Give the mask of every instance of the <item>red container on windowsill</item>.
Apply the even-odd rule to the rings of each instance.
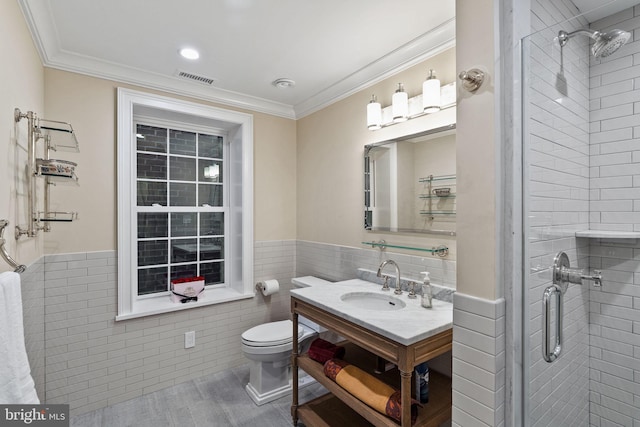
[[[179,303],[196,302],[198,299],[203,297],[204,285],[205,285],[203,276],[196,276],[194,277],[176,279],[171,281],[171,293],[170,297],[172,302]]]

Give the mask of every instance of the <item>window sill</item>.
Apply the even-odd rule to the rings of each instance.
[[[120,314],[116,316],[115,320],[120,321],[148,316],[184,310],[245,299],[254,298],[255,292],[245,293],[241,293],[235,290],[227,288],[216,288],[205,290],[204,295],[195,302],[181,303],[177,303],[171,302],[169,295],[165,295],[134,302],[132,313]]]

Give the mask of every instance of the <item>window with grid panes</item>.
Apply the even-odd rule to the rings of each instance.
[[[136,128],[137,282],[137,296],[151,295],[169,291],[170,280],[203,275],[206,287],[225,283],[225,219],[228,215],[228,206],[225,195],[225,139],[223,135],[172,128],[137,122]]]
[[[118,311],[116,321],[252,298],[255,292],[253,275],[253,115],[135,90],[118,88],[117,150],[118,160]],[[206,283],[204,292],[197,299],[178,303],[171,300],[169,291],[171,280],[203,276]]]

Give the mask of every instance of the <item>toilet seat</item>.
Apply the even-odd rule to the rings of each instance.
[[[244,332],[241,336],[243,344],[253,347],[271,347],[280,346],[286,344],[291,344],[293,340],[292,337],[293,323],[290,319],[262,324],[253,327]],[[302,338],[305,331],[304,325],[298,325],[298,339]]]

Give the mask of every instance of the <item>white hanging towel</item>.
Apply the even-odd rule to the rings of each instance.
[[[19,274],[12,272],[0,273],[0,404],[40,404],[35,388],[35,385],[30,371],[30,367],[25,348],[20,278]]]

